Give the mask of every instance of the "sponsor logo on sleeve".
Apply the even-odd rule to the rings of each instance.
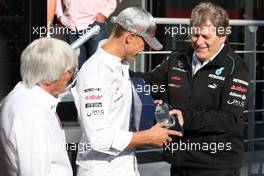
[[[247,89],[241,86],[232,85],[231,87],[231,91],[232,90],[238,91],[243,93],[247,92]]]
[[[243,80],[234,78],[233,81],[233,82],[245,85],[246,86],[250,85],[249,84],[248,82]]]
[[[185,73],[188,71],[182,68],[176,67],[172,67],[172,70],[174,70]]]
[[[239,94],[234,92],[230,92],[229,95],[233,97],[237,97],[243,99],[241,100],[245,100],[246,99],[246,95],[244,94]]]
[[[123,90],[121,86],[120,85],[115,87],[114,86],[113,95],[113,102],[115,103],[122,99],[122,98],[124,95],[122,90]]]
[[[183,78],[176,75],[174,76],[173,77],[172,75],[171,80],[173,80],[179,81]]]
[[[240,107],[244,107],[245,106],[245,102],[243,101],[241,101],[234,99],[229,100],[231,99],[227,100],[227,103],[230,105],[232,105]]]
[[[113,93],[116,94],[121,93],[121,91],[120,87],[117,87],[115,88]]]
[[[181,88],[183,86],[179,84],[168,84],[169,87],[177,88]]]
[[[178,63],[179,68],[184,68],[184,64],[182,60],[179,60]]]
[[[121,99],[123,96],[123,94],[121,95],[114,100],[114,104],[115,103],[120,100],[121,100]]]

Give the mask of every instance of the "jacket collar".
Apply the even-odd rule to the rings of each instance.
[[[218,54],[212,61],[213,62],[209,62],[208,65],[209,66],[225,66],[227,64],[228,60],[225,58],[227,57],[226,53],[228,53],[230,49],[230,47],[228,43],[223,47],[223,48]]]

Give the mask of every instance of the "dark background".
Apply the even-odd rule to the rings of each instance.
[[[0,0],[0,99],[2,99],[14,86],[17,82],[21,80],[19,71],[20,63],[20,57],[21,53],[26,46],[33,40],[40,37],[36,34],[33,34],[33,28],[45,27],[46,23],[47,4],[46,0],[36,0],[38,1],[30,0]]]

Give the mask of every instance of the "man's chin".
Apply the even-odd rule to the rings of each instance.
[[[196,53],[196,57],[200,60],[202,61],[206,60],[206,55],[202,54]]]
[[[135,60],[137,56],[136,54],[135,56],[134,56],[127,58],[127,62],[128,60],[130,62]]]

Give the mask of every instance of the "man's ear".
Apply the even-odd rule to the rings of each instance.
[[[125,40],[126,44],[130,44],[131,43],[133,39],[133,35],[131,33],[127,33],[125,37],[126,42]]]
[[[226,43],[227,39],[227,36],[226,35],[221,37],[221,42],[222,44]]]

